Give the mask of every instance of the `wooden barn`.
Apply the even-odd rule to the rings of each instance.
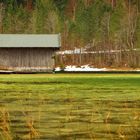
[[[55,53],[60,47],[61,43],[59,34],[45,35],[40,35],[42,34],[37,35],[31,34],[0,34],[0,69],[3,70],[23,71],[34,72],[45,72],[52,71],[54,67],[55,63],[55,58],[54,60]]]

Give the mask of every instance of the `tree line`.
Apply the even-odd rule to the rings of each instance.
[[[90,46],[91,51],[108,50],[122,50],[128,55],[132,65],[134,64],[133,59],[135,56],[134,50],[140,48],[140,0],[0,0],[0,33],[29,33],[40,34],[61,33],[62,39],[62,50],[65,50],[77,48],[82,48],[86,46]],[[135,58],[139,61],[139,58]],[[116,62],[120,64],[120,61]]]

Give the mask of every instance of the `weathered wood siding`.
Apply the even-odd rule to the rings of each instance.
[[[3,69],[8,69],[25,70],[33,70],[40,71],[41,69],[45,71],[46,70],[52,70],[54,67],[54,61],[53,57],[55,53],[55,49],[51,48],[0,48],[0,68]]]

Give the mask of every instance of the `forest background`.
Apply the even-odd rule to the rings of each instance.
[[[24,34],[50,34],[61,33],[62,43],[61,52],[56,57],[56,64],[62,67],[65,65],[79,65],[88,64],[100,67],[129,67],[133,68],[140,67],[140,4],[140,0],[0,0],[0,33],[13,34]],[[78,50],[76,54],[76,50]]]

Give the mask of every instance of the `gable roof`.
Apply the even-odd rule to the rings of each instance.
[[[40,47],[45,48],[59,48],[61,44],[60,41],[60,35],[58,34],[46,34],[48,35],[44,34],[0,34],[0,48],[28,48],[26,47],[31,48],[37,47],[42,48]]]

